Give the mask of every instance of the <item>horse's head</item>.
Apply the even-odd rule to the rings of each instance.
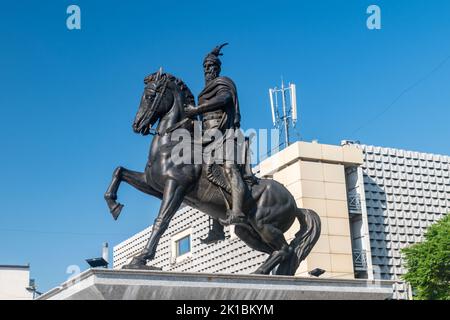
[[[189,88],[185,85],[183,81],[167,73],[163,73],[161,69],[159,71],[150,75],[144,79],[145,87],[141,100],[133,125],[133,130],[137,133],[141,133],[142,135],[146,135],[150,133],[151,129],[156,122],[163,117],[176,105],[175,101],[177,99],[179,108],[183,108],[185,103],[190,104],[195,104],[194,98]]]
[[[133,125],[133,130],[137,133],[141,133],[143,136],[149,134],[152,127],[168,110],[173,105],[173,95],[168,94],[169,78],[167,74],[163,73],[161,69],[157,72],[152,74],[144,79],[145,87]]]

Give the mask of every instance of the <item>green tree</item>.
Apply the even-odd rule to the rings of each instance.
[[[440,220],[428,228],[423,242],[415,244],[402,250],[405,257],[407,272],[403,277],[412,286],[414,293],[414,299],[423,300],[450,300],[450,215],[448,214]]]

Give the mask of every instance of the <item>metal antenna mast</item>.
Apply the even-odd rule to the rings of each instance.
[[[275,128],[280,129],[284,132],[284,140],[285,147],[289,145],[289,127],[295,127],[297,120],[296,88],[295,84],[291,83],[285,88],[283,77],[281,83],[281,88],[275,87],[269,89],[269,94],[271,106],[273,125]],[[280,115],[280,110],[278,103],[278,94],[281,94],[281,98],[282,104],[281,109],[282,115]],[[287,103],[286,95],[286,91],[290,92],[289,93],[289,106]]]

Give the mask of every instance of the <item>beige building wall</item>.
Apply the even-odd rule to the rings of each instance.
[[[296,275],[307,276],[307,272],[317,267],[327,271],[320,277],[347,278],[354,278],[350,229],[349,213],[347,205],[347,192],[345,180],[345,165],[360,165],[363,161],[363,155],[361,150],[352,145],[338,146],[304,142],[296,142],[275,155],[260,163],[260,177],[272,178],[284,184],[293,195],[299,207],[312,209],[319,214],[322,226],[320,238],[307,258],[302,263],[297,271]],[[288,241],[292,240],[293,236],[300,229],[297,221],[290,230],[285,234]]]
[[[32,299],[32,293],[26,289],[29,285],[30,271],[28,267],[24,266],[18,266],[0,265],[0,300],[25,300]]]

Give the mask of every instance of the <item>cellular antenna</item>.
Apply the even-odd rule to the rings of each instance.
[[[290,99],[292,115],[292,123],[294,127],[295,127],[297,120],[297,113],[296,94],[296,87],[294,83],[290,84]]]
[[[298,118],[297,112],[296,91],[296,84],[290,83],[286,87],[282,78],[280,89],[279,87],[270,88],[269,93],[272,117],[273,126],[278,129],[280,129],[280,135],[283,134],[284,136],[284,145],[287,146],[290,144],[290,136],[289,134],[290,128],[294,128],[297,122]],[[282,104],[280,109],[278,102],[278,95],[281,95],[281,100]],[[289,95],[289,103],[288,105],[286,95],[287,91]]]
[[[273,89],[269,89],[269,93],[271,108],[272,118],[273,124],[275,127],[276,123],[276,119],[275,110],[273,99]]]

